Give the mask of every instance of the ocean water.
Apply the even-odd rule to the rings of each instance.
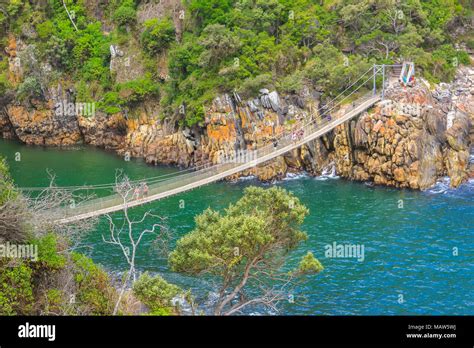
[[[381,187],[347,181],[337,177],[329,170],[323,177],[315,178],[305,175],[292,176],[275,184],[293,192],[311,210],[303,225],[310,238],[288,257],[288,267],[294,266],[307,251],[312,251],[326,268],[318,275],[307,277],[292,295],[295,301],[282,301],[278,315],[474,315],[474,182],[470,181],[457,189],[450,189],[448,180],[444,179],[432,188],[422,192]],[[108,183],[113,182],[116,169],[122,169],[134,180],[176,172],[177,168],[149,166],[138,160],[127,162],[114,154],[88,147],[80,147],[64,150],[25,146],[11,141],[0,140],[0,154],[6,157],[17,185],[23,187],[48,185],[47,169],[55,173],[58,185],[74,185]],[[193,229],[195,216],[208,207],[220,210],[241,197],[244,187],[251,185],[270,186],[251,178],[234,182],[219,182],[132,210],[133,217],[139,218],[147,210],[164,217],[175,240]],[[185,276],[170,271],[166,260],[157,253],[149,239],[145,240],[136,260],[138,270],[159,273],[166,279],[192,291],[203,304],[210,300],[215,289],[210,279]],[[86,253],[112,273],[118,274],[128,268],[119,249],[103,243],[102,236],[108,232],[107,224],[101,219],[96,229],[85,236],[80,250]],[[326,250],[334,245],[357,245],[364,250],[364,257],[328,257]],[[275,314],[262,308],[256,308],[249,314]],[[113,218],[120,222],[121,214],[115,214]],[[19,153],[22,160],[15,160]],[[108,192],[97,192],[102,196]]]

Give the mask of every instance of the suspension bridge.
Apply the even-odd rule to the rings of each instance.
[[[301,136],[295,139],[295,130],[284,132],[275,138],[273,142],[255,149],[251,161],[240,163],[221,163],[205,166],[201,169],[193,168],[194,171],[183,174],[177,173],[171,177],[148,181],[144,179],[138,181],[149,183],[147,195],[126,201],[116,192],[108,196],[89,200],[71,207],[62,207],[51,212],[50,216],[56,223],[65,224],[122,210],[125,206],[129,208],[142,205],[206,185],[264,163],[293,150],[326,134],[338,126],[364,112],[383,98],[386,82],[386,67],[400,68],[401,65],[375,65],[327,104],[324,109],[319,110],[319,114],[328,115],[324,117],[314,117],[307,123],[299,126],[296,132],[300,131]],[[353,95],[370,84],[373,80],[372,90],[350,103],[347,103]],[[381,91],[377,92],[377,83],[376,78],[380,73],[382,77],[382,86]],[[349,104],[343,112],[331,113],[344,104]],[[104,188],[100,184],[90,186],[83,186],[84,189],[97,188]]]

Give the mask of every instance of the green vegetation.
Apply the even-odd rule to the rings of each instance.
[[[133,291],[136,297],[150,309],[149,315],[168,315],[175,314],[176,309],[171,301],[176,296],[184,292],[178,287],[167,282],[161,276],[151,276],[146,272],[133,284]]]
[[[323,267],[310,251],[305,255],[296,269],[289,271],[285,265],[286,256],[308,237],[300,228],[308,211],[295,196],[278,187],[267,189],[248,187],[241,199],[221,213],[208,209],[196,218],[196,226],[194,230],[180,239],[175,249],[169,256],[169,262],[173,270],[191,275],[206,275],[218,280],[220,297],[215,306],[215,315],[238,313],[250,305],[268,304],[268,295],[273,299],[281,299],[274,291],[282,281],[280,292],[285,293],[306,275],[319,273]],[[85,255],[70,250],[70,242],[64,237],[52,232],[36,236],[29,227],[28,214],[22,213],[20,219],[10,219],[11,214],[4,214],[0,209],[0,226],[10,224],[10,229],[0,235],[0,243],[18,243],[37,246],[38,253],[36,258],[0,258],[0,315],[113,315],[119,296],[119,291],[114,287],[108,274]],[[158,275],[154,276],[144,273],[133,285],[131,291],[127,291],[116,314],[137,314],[141,309],[131,306],[138,301],[146,306],[148,315],[178,315],[182,309],[172,300],[177,297],[185,299],[194,311],[194,301],[191,294],[168,282]],[[16,192],[4,161],[0,161],[0,203],[21,201],[21,195]],[[253,294],[250,299],[242,295],[248,291]],[[19,205],[24,213],[29,208]],[[270,284],[271,288],[265,290],[265,286]]]
[[[28,209],[23,203],[22,196],[15,189],[4,160],[0,157],[0,244],[2,251],[0,258],[0,315],[112,315],[118,296],[118,292],[107,273],[86,256],[70,250],[70,243],[66,238],[54,232],[38,235],[30,228]],[[181,292],[179,288],[166,282],[160,277],[150,277],[146,273],[136,284],[136,296],[149,307],[151,314],[169,315],[176,313],[176,309],[170,302],[172,297]],[[30,251],[30,257],[21,258],[3,254],[8,247],[20,245],[36,248]],[[131,309],[125,305],[120,308],[119,314],[130,314]]]
[[[53,233],[49,233],[41,238],[31,241],[32,244],[36,244],[38,247],[39,253],[37,262],[41,263],[41,267],[46,267],[52,270],[58,270],[64,267],[66,262],[65,256],[58,253],[57,237]]]
[[[163,20],[151,19],[144,22],[144,30],[141,37],[141,41],[144,49],[148,53],[152,55],[159,53],[167,49],[172,41],[174,41],[175,35],[175,31],[173,23],[169,18]]]
[[[11,87],[7,77],[8,62],[6,59],[4,60],[0,60],[0,97],[2,97]],[[1,59],[1,55],[0,58]]]
[[[50,233],[42,237],[27,240],[25,244],[38,245],[38,260],[0,258],[0,315],[37,315],[41,314],[72,315],[86,314],[93,315],[108,315],[112,314],[116,291],[111,285],[108,275],[88,258],[83,255],[68,252],[65,248],[67,243],[54,234]],[[72,276],[72,282],[68,283],[64,281]]]
[[[290,273],[291,277],[281,271],[287,254],[308,238],[306,233],[300,230],[300,226],[309,211],[297,198],[283,189],[276,187],[268,189],[250,187],[245,189],[244,196],[236,203],[231,205],[222,213],[208,209],[195,218],[196,226],[194,230],[180,239],[177,243],[176,249],[170,254],[169,262],[173,270],[195,276],[208,274],[218,279],[220,295],[215,306],[215,315],[236,313],[251,305],[268,305],[268,299],[275,289],[264,289],[271,284],[290,283],[294,276],[320,272],[323,268],[310,252],[304,257],[298,270]]]
[[[34,303],[34,299],[32,285],[32,269],[24,263],[17,264],[13,267],[8,267],[5,261],[0,259],[0,311],[0,315],[5,315],[30,314]]]
[[[297,270],[297,272],[305,274],[310,273],[317,273],[321,272],[324,268],[320,262],[315,258],[312,252],[308,252],[302,259]]]
[[[78,290],[75,297],[75,300],[83,310],[84,310],[95,315],[111,315],[113,312],[116,296],[116,289],[111,286],[109,276],[103,269],[98,266],[89,258],[81,254],[76,253],[72,253],[71,256],[75,269],[75,274],[74,279],[77,285]]]
[[[135,5],[133,0],[124,0],[126,1],[122,1],[121,5],[118,7],[114,13],[113,18],[117,23],[119,26],[123,26],[130,25],[134,24],[136,19],[136,14]]]
[[[18,243],[24,242],[28,237],[29,234],[26,222],[24,220],[26,209],[18,193],[15,189],[8,170],[8,167],[5,160],[0,157],[0,237],[0,243],[7,241]]]
[[[141,102],[150,97],[158,97],[159,93],[159,84],[153,81],[148,75],[143,78],[115,85],[114,90],[105,93],[102,99],[99,103],[99,107],[105,112],[109,114],[113,114],[121,111],[124,106],[131,106],[136,105]]]
[[[226,1],[222,2],[191,0],[189,4],[193,26],[188,35],[184,35],[182,43],[175,45],[170,53],[170,64],[173,80],[169,89],[172,98],[164,99],[164,104],[171,103],[174,109],[184,102],[188,105],[186,117],[191,124],[202,116],[200,105],[207,103],[218,93],[236,90],[248,97],[264,86],[277,87],[286,92],[299,93],[304,85],[316,86],[331,95],[345,88],[374,62],[394,63],[402,57],[419,62],[424,76],[433,81],[447,80],[453,77],[450,53],[437,51],[443,44],[453,50],[455,38],[449,35],[455,21],[466,22],[471,12],[468,5],[455,1],[413,1],[401,3],[386,1],[327,1],[318,3],[313,1]],[[468,63],[465,53],[457,52],[463,57],[458,63]],[[441,52],[439,63],[431,63],[439,57]]]
[[[473,14],[470,2],[463,0],[413,0],[400,2],[387,0],[332,0],[324,1],[302,0],[187,0],[182,2],[184,18],[166,10],[160,18],[144,18],[140,0],[114,0],[98,2],[99,9],[89,8],[90,2],[82,0],[64,0],[69,16],[62,1],[39,1],[8,0],[0,12],[0,96],[14,93],[17,101],[25,103],[33,99],[44,100],[46,91],[61,81],[65,88],[73,87],[79,101],[97,101],[99,109],[108,114],[137,110],[143,102],[151,100],[161,107],[161,116],[172,118],[184,127],[198,124],[204,120],[204,108],[218,94],[236,91],[246,98],[253,96],[262,88],[275,88],[284,93],[299,94],[307,88],[323,92],[323,98],[330,97],[349,87],[352,82],[376,62],[390,64],[406,60],[415,61],[418,73],[431,82],[447,81],[453,78],[458,64],[470,64],[469,55],[459,47],[474,48],[473,34],[463,31]],[[194,275],[208,274],[221,280],[221,293],[216,310],[217,314],[238,312],[248,304],[237,299],[243,289],[253,284],[246,272],[265,279],[261,269],[254,266],[260,261],[264,271],[280,272],[286,254],[308,238],[299,228],[308,211],[295,197],[280,189],[264,190],[250,187],[242,199],[221,213],[209,209],[196,218],[196,228],[180,240],[168,261],[175,271]],[[106,273],[85,256],[68,251],[68,242],[53,233],[34,237],[27,220],[28,210],[20,194],[16,192],[3,159],[0,166],[0,215],[6,228],[0,229],[0,241],[29,242],[39,246],[39,261],[0,260],[0,314],[70,313],[105,314],[112,312],[116,294]],[[170,300],[182,291],[161,278],[145,274],[134,284],[135,295],[155,314],[174,314]],[[117,68],[133,70],[135,64],[143,68],[130,79],[119,79],[111,70],[111,45],[117,45],[133,56],[132,66]],[[9,82],[9,63],[5,49],[13,37],[17,42],[17,54],[23,74],[20,84]],[[308,252],[297,269],[285,273],[290,277],[320,272],[324,267]],[[71,289],[61,288],[63,274],[73,275],[76,302],[70,302]]]
[[[7,201],[16,198],[17,196],[13,183],[11,179],[7,164],[5,159],[0,157],[0,206],[4,205]]]
[[[464,44],[472,49],[472,36],[457,30],[467,25],[473,13],[468,1],[460,0],[418,0],[399,2],[380,0],[351,0],[337,1],[287,0],[253,1],[231,0],[188,0],[183,3],[184,17],[170,19],[171,13],[164,13],[163,17],[139,20],[141,0],[116,0],[100,5],[103,18],[94,18],[83,0],[64,0],[78,29],[74,29],[61,1],[48,1],[34,7],[27,2],[10,0],[7,7],[8,17],[1,13],[0,26],[17,36],[26,30],[35,30],[37,37],[22,37],[26,42],[38,47],[38,61],[47,61],[60,76],[72,79],[77,89],[85,84],[92,90],[87,97],[100,102],[100,109],[111,115],[127,108],[130,112],[142,100],[153,99],[161,102],[163,117],[176,117],[182,125],[192,125],[204,120],[204,107],[218,94],[236,90],[246,98],[256,94],[261,87],[277,88],[286,93],[300,93],[304,87],[317,88],[324,92],[324,97],[333,95],[347,87],[354,77],[367,70],[373,62],[392,63],[405,59],[415,61],[419,73],[432,82],[452,80],[457,64],[470,64],[468,57],[464,51],[455,49],[455,44]],[[126,83],[116,81],[109,69],[111,43],[126,46],[132,43],[133,50],[141,49],[138,58],[147,72],[146,76]],[[37,84],[54,83],[58,77],[40,78],[35,67],[29,73],[29,79],[16,88],[21,99],[35,98],[42,93]],[[0,63],[0,95],[12,87],[7,84],[4,63]],[[170,76],[162,77],[156,61],[165,57]],[[112,28],[110,33],[105,32],[101,22]]]
[[[27,77],[19,86],[17,92],[17,96],[19,100],[28,100],[34,98],[40,98],[42,95],[41,85],[35,77]]]

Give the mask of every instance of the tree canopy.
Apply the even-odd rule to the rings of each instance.
[[[138,83],[155,84],[161,93],[140,94],[139,101],[156,98],[161,104],[163,117],[177,117],[181,125],[192,125],[203,120],[204,106],[218,94],[236,90],[248,97],[262,87],[280,88],[287,93],[299,93],[304,86],[317,87],[329,96],[346,88],[352,79],[374,62],[387,64],[412,59],[417,65],[417,71],[433,82],[452,80],[457,64],[470,64],[465,48],[473,46],[471,23],[472,11],[469,0],[412,0],[406,1],[382,0],[327,0],[323,1],[303,0],[187,0],[182,3],[183,15],[178,18],[165,11],[161,17],[139,21],[145,0],[115,0],[99,5],[100,11],[87,8],[83,0],[64,0],[78,30],[76,31],[61,1],[50,1],[34,6],[27,2],[11,0],[5,10],[0,12],[0,30],[5,46],[9,33],[20,37],[38,49],[38,61],[50,63],[55,73],[45,79],[38,75],[39,65],[24,72],[42,85],[55,82],[62,76],[71,76],[77,86],[85,82],[92,87],[88,97],[100,102],[100,108],[110,114],[128,107],[132,112],[137,100],[124,100],[117,104],[120,87],[110,70],[110,44],[130,44],[136,51],[146,69],[146,79]],[[9,86],[5,78],[6,64],[0,64],[0,94],[17,87]],[[17,92],[28,98],[35,97],[37,93],[25,93],[26,86],[30,92],[40,91],[30,81]],[[165,79],[160,75],[158,67],[163,58],[170,74]],[[184,104],[185,114],[179,112]]]
[[[250,305],[262,305],[273,306],[275,302],[285,297],[286,288],[296,274],[317,273],[323,268],[312,254],[308,254],[298,271],[286,273],[282,270],[286,255],[308,237],[300,228],[309,211],[295,196],[281,188],[275,187],[268,189],[250,187],[245,189],[244,195],[240,200],[226,208],[222,214],[209,208],[196,218],[196,228],[177,242],[176,249],[170,254],[169,262],[173,270],[192,275],[209,275],[218,278],[219,298],[215,307],[215,314],[231,314],[237,312]],[[269,284],[273,282],[279,284],[278,292]]]

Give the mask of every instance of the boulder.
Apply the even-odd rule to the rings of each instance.
[[[470,141],[469,136],[470,126],[471,128],[469,116],[463,112],[457,111],[453,121],[453,125],[446,132],[446,136],[449,146],[453,149],[457,151],[462,151],[467,149]]]

